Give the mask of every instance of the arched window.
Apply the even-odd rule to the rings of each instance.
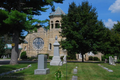
[[[51,27],[53,30],[53,21],[51,21]]]
[[[56,22],[59,22],[59,20],[56,20]]]
[[[56,20],[55,23],[55,28],[59,28],[59,20]]]
[[[52,48],[52,44],[50,42],[49,44],[49,50],[53,49]]]
[[[51,24],[53,24],[53,21],[51,21]]]
[[[51,24],[51,28],[53,29],[53,24]]]
[[[55,27],[55,28],[59,28],[60,27],[58,22],[57,24],[56,22]]]

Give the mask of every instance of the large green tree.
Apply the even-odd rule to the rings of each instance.
[[[88,52],[93,51],[95,53],[96,53],[98,49],[100,44],[101,44],[102,37],[101,37],[104,33],[105,28],[102,21],[98,21],[97,18],[97,13],[95,8],[91,8],[93,7],[87,2],[82,2],[82,4],[78,6],[74,3],[74,2],[69,5],[69,7],[68,14],[64,16],[62,16],[62,20],[61,22],[62,24],[61,29],[62,27],[61,35],[63,38],[67,38],[66,39],[62,39],[60,43],[61,43],[62,48],[67,49],[68,53],[68,55],[71,54],[75,55],[77,53],[81,53],[82,55],[82,61],[84,61],[84,59],[83,55]]]
[[[21,36],[23,33],[23,31],[28,31],[32,29],[33,30],[35,26],[31,26],[33,22],[39,21],[34,19],[33,19],[31,15],[40,15],[42,10],[42,12],[44,12],[49,8],[43,8],[48,5],[50,5],[51,6],[53,11],[54,11],[54,7],[53,3],[55,2],[57,3],[61,3],[64,1],[62,0],[0,0],[0,7],[1,7],[5,10],[1,10],[0,15],[2,11],[4,14],[5,12],[4,16],[6,17],[3,17],[0,21],[1,21],[0,26],[1,24],[0,29],[0,33],[3,34],[8,34],[12,36],[12,40],[15,45],[12,48],[12,52],[10,64],[15,65],[13,64],[17,64],[17,58],[19,54],[18,53],[18,48],[19,40],[23,39],[25,37]]]

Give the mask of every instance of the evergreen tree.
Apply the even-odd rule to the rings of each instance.
[[[0,37],[0,57],[5,54],[5,48],[4,50],[5,44],[3,37]]]
[[[120,22],[118,20],[117,24],[114,24],[113,28],[115,32],[120,34]]]
[[[88,2],[82,2],[82,4],[78,6],[73,2],[73,3],[69,5],[69,7],[68,14],[64,16],[62,16],[62,19],[61,24],[62,22],[61,30],[62,28],[61,36],[67,39],[62,39],[60,43],[62,48],[65,49],[67,49],[68,53],[68,55],[71,54],[75,55],[77,53],[81,53],[82,55],[82,61],[83,63],[84,59],[83,55],[88,52],[93,51],[95,53],[96,53],[99,47],[98,45],[100,45],[102,38],[101,36],[105,33],[104,32],[105,28],[102,21],[98,21],[97,18],[97,14],[96,9],[89,5]]]
[[[42,10],[42,12],[44,12],[49,8],[44,8],[44,6],[49,5],[53,8],[51,9],[54,10],[54,6],[53,4],[54,2],[58,3],[62,3],[64,1],[62,0],[0,0],[0,6],[5,9],[4,10],[0,10],[1,11],[0,14],[1,15],[4,15],[2,19],[0,19],[1,22],[0,23],[1,27],[0,25],[0,33],[3,34],[8,34],[12,36],[12,40],[14,45],[12,49],[12,52],[10,64],[15,65],[13,64],[17,64],[17,58],[19,54],[18,53],[18,47],[19,41],[23,39],[25,37],[20,35],[23,35],[23,31],[27,31],[32,30],[36,27],[38,26],[33,26],[31,25],[35,22],[38,22],[38,20],[34,19],[33,18],[31,15],[40,15]],[[1,12],[5,13],[6,14],[2,14]],[[3,16],[0,16],[1,17]]]

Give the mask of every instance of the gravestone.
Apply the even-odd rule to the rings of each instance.
[[[66,64],[67,60],[66,62],[66,55],[64,55],[63,60],[63,64]]]
[[[117,62],[117,56],[114,56],[114,61]]]
[[[77,74],[77,67],[73,69],[73,74]]]
[[[3,58],[4,59],[8,58],[4,55]]]
[[[105,59],[105,63],[107,63],[107,59]]]
[[[37,75],[46,74],[50,73],[49,67],[48,69],[47,66],[47,55],[40,54],[42,55],[38,55],[38,69],[34,70],[34,74]]]
[[[72,80],[77,80],[79,78],[76,76],[72,76]]]
[[[62,66],[62,62],[60,58],[59,51],[59,45],[60,45],[57,40],[57,35],[55,38],[55,43],[53,44],[54,46],[54,55],[50,63],[50,65],[57,66]]]
[[[113,60],[112,56],[109,56],[109,64],[111,65],[115,65],[114,58]]]

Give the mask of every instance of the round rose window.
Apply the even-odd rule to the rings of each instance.
[[[33,41],[33,47],[38,50],[42,49],[44,45],[44,43],[43,39],[38,37],[39,38],[35,38]]]

